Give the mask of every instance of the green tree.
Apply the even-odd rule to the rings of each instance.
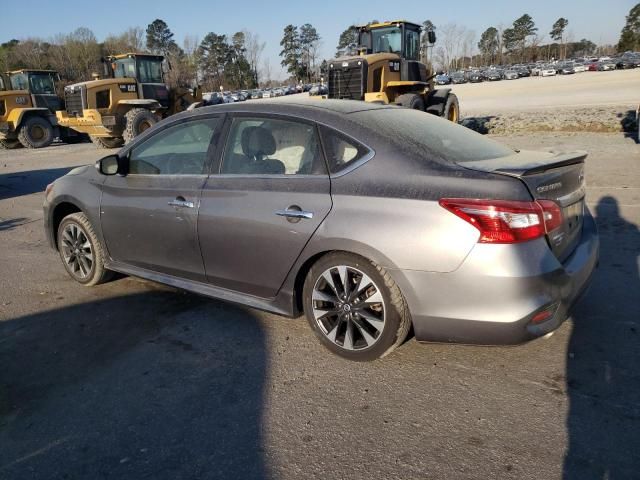
[[[569,23],[567,19],[561,17],[553,24],[552,29],[550,33],[550,37],[554,40],[560,43],[560,50],[559,57],[566,56],[566,50],[563,55],[562,51],[564,44],[564,34],[565,30]]]
[[[299,40],[301,48],[303,65],[304,63],[306,65],[307,81],[311,83],[311,77],[312,73],[315,74],[315,66],[318,46],[321,38],[315,27],[308,23],[306,23],[300,27],[300,31]]]
[[[626,18],[626,23],[621,32],[621,35],[617,47],[618,52],[620,53],[631,50],[633,51],[640,50],[640,2],[630,10],[630,11]]]
[[[517,34],[513,28],[507,28],[503,31],[502,38],[502,42],[503,46],[507,53],[512,54],[517,48],[519,44],[519,40]]]
[[[495,27],[488,27],[482,34],[478,44],[478,48],[483,56],[485,61],[489,63],[494,63],[498,50],[500,43],[498,31]]]
[[[225,69],[230,61],[232,54],[231,49],[227,42],[226,35],[218,35],[213,32],[209,32],[204,38],[197,49],[197,64],[203,78],[205,86],[209,89],[216,90],[223,85],[225,74]]]
[[[427,56],[428,49],[431,45],[428,40],[428,32],[437,30],[435,26],[430,20],[427,20],[422,23],[423,29],[421,36],[421,56],[423,63],[428,63],[428,54]]]
[[[174,35],[164,21],[160,19],[156,19],[146,27],[146,45],[148,50],[154,53],[166,55],[170,52],[175,51],[177,45],[173,38]]]
[[[526,46],[526,41],[527,37],[534,35],[538,30],[531,16],[526,13],[514,21],[512,28],[514,33],[514,40],[521,46],[521,61],[524,61],[524,58]]]
[[[354,26],[350,26],[341,33],[338,42],[336,49],[336,56],[338,57],[344,54],[345,50],[352,44],[357,44],[358,40],[358,29]]]
[[[297,26],[289,24],[284,29],[283,37],[280,43],[282,49],[279,56],[282,57],[281,65],[286,68],[288,73],[298,81],[304,76],[304,70],[302,62],[300,61],[302,48]]]

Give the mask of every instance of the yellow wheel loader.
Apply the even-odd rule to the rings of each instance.
[[[409,108],[425,111],[448,119],[454,122],[459,122],[459,106],[457,98],[449,89],[435,89],[434,75],[430,67],[420,61],[420,54],[422,27],[416,24],[401,20],[355,27],[358,32],[358,41],[354,54],[335,59],[329,62],[328,77],[328,98],[362,100],[369,102],[398,105]],[[435,31],[427,32],[429,43],[435,43]]]
[[[47,70],[24,69],[8,72],[0,77],[0,148],[9,149],[18,148],[23,146],[27,148],[42,148],[48,146],[58,137],[70,143],[82,140],[82,136],[75,132],[59,126],[56,117],[55,112],[61,108],[62,101],[55,92],[55,85],[58,75],[55,71]]]
[[[129,53],[107,57],[104,61],[106,78],[82,82],[65,87],[65,109],[57,112],[57,119],[60,124],[80,132],[88,134],[97,146],[103,148],[117,148],[127,143],[166,116],[185,110],[201,100],[201,92],[197,89],[169,89],[164,81],[163,66],[164,57],[156,55]]]

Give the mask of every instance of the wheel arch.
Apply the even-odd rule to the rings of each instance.
[[[285,285],[290,285],[290,290],[292,297],[293,314],[299,314],[303,312],[302,297],[302,293],[305,280],[312,266],[323,257],[329,254],[336,253],[343,253],[358,256],[370,261],[386,269],[393,269],[398,268],[385,255],[370,246],[350,240],[341,240],[337,239],[328,243],[322,248],[314,249],[301,256],[292,272],[290,279]]]
[[[39,116],[45,119],[50,123],[52,127],[56,127],[58,125],[56,117],[51,111],[45,108],[21,108],[15,109],[9,114],[7,121],[13,124],[15,130],[18,130],[27,119],[33,116]]]
[[[58,250],[58,245],[57,232],[61,222],[65,217],[74,213],[84,213],[81,207],[75,202],[68,199],[65,199],[56,204],[51,210],[50,218],[51,232],[51,242],[55,249]]]

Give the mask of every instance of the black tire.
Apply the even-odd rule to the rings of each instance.
[[[454,93],[449,93],[446,100],[445,105],[443,112],[443,118],[451,121],[455,123],[459,123],[460,119],[460,112],[459,103],[457,97]]]
[[[39,116],[30,116],[23,122],[18,131],[18,138],[21,144],[26,148],[44,148],[51,145],[55,137],[53,127],[47,119]]]
[[[95,146],[102,149],[108,149],[119,148],[123,146],[124,142],[122,138],[116,137],[102,137],[90,136],[90,139]]]
[[[112,272],[104,268],[105,252],[91,224],[84,213],[75,213],[65,217],[59,225],[57,233],[58,250],[64,267],[69,275],[76,281],[86,286],[93,286],[105,282],[112,276]],[[87,253],[91,254],[91,260],[86,262],[79,260],[74,262],[81,253],[88,261]],[[75,229],[78,233],[77,237],[69,233]],[[88,247],[82,246],[88,243]]]
[[[125,129],[123,133],[123,137],[125,144],[127,144],[140,134],[157,123],[158,123],[159,119],[152,111],[142,108],[133,108],[125,114]]]
[[[413,93],[406,93],[408,94],[403,94],[397,97],[395,103],[400,106],[407,108],[424,111],[425,107],[424,101],[421,95]]]
[[[312,267],[308,273],[303,288],[303,304],[306,317],[312,329],[323,345],[330,351],[344,358],[355,361],[371,361],[385,356],[391,352],[405,340],[411,325],[411,319],[406,302],[398,286],[386,271],[372,262],[360,256],[343,252],[336,252],[321,257]],[[335,319],[334,327],[323,330],[320,325],[323,321],[314,317],[314,310],[323,309],[318,303],[327,303],[322,300],[314,300],[314,294],[318,295],[318,286],[326,283],[322,274],[328,271],[335,272],[338,266],[344,266],[369,277],[371,287],[382,296],[383,302],[380,302],[383,322],[382,330],[372,331],[376,336],[371,346],[362,335],[353,332],[362,332],[362,319],[366,317],[355,307],[372,297],[355,297],[353,310],[340,310],[344,305],[334,310],[342,313],[333,315]],[[346,277],[349,281],[349,291],[357,281],[358,288],[351,293],[371,291],[367,287],[361,288],[360,281],[346,273]],[[346,349],[346,331],[350,328],[352,349]],[[339,337],[340,333],[331,334],[340,330],[342,326],[346,327],[341,347]],[[356,347],[356,336],[360,337],[360,347]],[[346,324],[352,322],[351,326]]]
[[[1,140],[0,141],[0,149],[10,150],[14,149],[21,148],[23,147],[19,140],[15,139],[3,139]]]

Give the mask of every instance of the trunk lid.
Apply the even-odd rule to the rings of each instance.
[[[520,151],[508,156],[485,160],[476,160],[459,162],[460,166],[474,170],[513,177],[523,182],[535,200],[551,200],[558,204],[563,214],[563,224],[548,234],[547,239],[553,252],[560,261],[567,260],[579,242],[582,229],[584,211],[585,193],[584,163],[587,153],[581,151],[562,153]]]

